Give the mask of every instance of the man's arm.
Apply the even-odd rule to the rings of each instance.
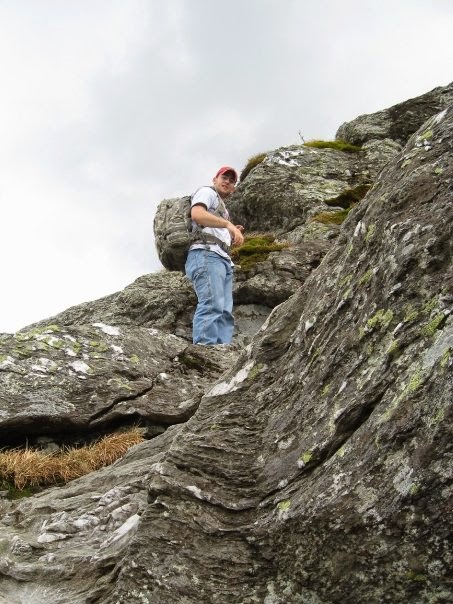
[[[191,217],[200,227],[225,228],[229,231],[233,245],[238,246],[242,245],[244,238],[240,229],[229,221],[221,217],[208,212],[204,205],[198,204],[191,208]]]

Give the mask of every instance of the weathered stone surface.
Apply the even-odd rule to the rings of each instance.
[[[263,161],[253,169],[231,197],[228,205],[235,223],[243,224],[248,231],[266,231],[274,233],[283,238],[302,225],[309,227],[311,219],[318,213],[334,208],[341,209],[344,205],[345,196],[372,184],[377,175],[388,161],[401,148],[392,141],[381,141],[356,153],[348,153],[332,149],[318,149],[300,145],[281,148],[269,153]]]
[[[438,87],[427,93],[418,97],[405,101],[385,110],[370,114],[360,116],[349,122],[342,124],[336,133],[336,138],[345,140],[351,144],[360,145],[369,141],[379,139],[391,139],[401,144],[405,144],[409,137],[420,128],[423,123],[433,115],[441,111],[453,103],[453,82],[446,87]]]
[[[70,308],[58,315],[32,325],[28,329],[54,324],[65,326],[90,324],[100,322],[115,326],[120,325],[130,326],[151,327],[184,336],[189,325],[196,301],[190,283],[181,272],[160,271],[156,273],[142,276],[123,290],[95,301],[88,302]],[[178,329],[182,329],[182,334],[178,334]]]
[[[237,365],[203,399],[197,414],[184,427],[160,463],[150,484],[150,506],[146,509],[109,602],[344,602],[447,602],[453,595],[449,574],[452,550],[448,540],[452,519],[445,516],[451,504],[451,350],[453,338],[451,315],[451,205],[453,110],[430,121],[382,175],[360,210],[349,217],[338,243],[298,293],[275,310]],[[428,128],[434,131],[430,147],[423,145],[423,133]]]
[[[301,287],[310,274],[319,264],[329,248],[329,244],[321,240],[315,240],[311,242],[291,246],[279,252],[271,252],[266,262],[259,262],[249,270],[245,271],[238,270],[234,290],[235,301],[239,304],[262,304],[271,309],[286,300]]]
[[[67,604],[204,603],[325,604],[344,602],[432,604],[451,601],[451,456],[453,325],[451,311],[453,276],[452,265],[453,107],[429,120],[387,166],[374,172],[372,188],[333,237],[310,242],[299,232],[297,244],[261,263],[238,280],[235,294],[245,321],[261,321],[270,307],[280,301],[247,347],[194,347],[170,331],[182,320],[168,291],[164,296],[169,319],[158,329],[157,293],[152,293],[152,277],[131,286],[130,300],[118,309],[118,293],[100,310],[97,303],[69,311],[65,321],[46,322],[12,336],[1,336],[0,381],[8,398],[15,393],[18,414],[28,401],[46,414],[48,396],[64,422],[72,417],[64,405],[79,396],[81,423],[92,422],[90,400],[112,424],[125,424],[127,415],[114,410],[129,391],[108,383],[108,376],[125,380],[134,393],[125,404],[138,407],[140,421],[167,412],[167,424],[184,420],[178,413],[182,388],[199,396],[187,420],[133,449],[113,466],[19,502],[0,500],[0,604]],[[94,368],[84,381],[68,370],[73,358]],[[14,406],[0,402],[0,421],[14,422]],[[137,300],[148,288],[157,310]],[[58,396],[58,376],[62,378],[72,397]],[[303,227],[294,210],[290,226]],[[145,382],[153,387],[147,393],[138,390]],[[263,210],[264,223],[257,230],[270,230]],[[272,191],[274,174],[271,170],[267,188]],[[106,325],[119,331],[105,334]],[[76,358],[66,351],[73,344]],[[288,165],[288,183],[294,171]]]
[[[0,364],[0,436],[3,442],[14,443],[42,435],[50,435],[57,441],[110,429],[120,423],[128,425],[136,423],[149,428],[151,434],[161,431],[169,425],[185,421],[193,414],[207,385],[227,368],[234,357],[234,346],[208,353],[204,347],[194,347],[176,336],[145,328],[120,328],[102,323],[95,323],[90,326],[75,326],[66,328],[53,325],[38,327],[9,336],[2,336]]]
[[[63,487],[53,489],[15,503],[0,500],[1,521],[0,526],[0,604],[69,604],[105,601],[104,596],[111,588],[111,573],[117,560],[124,556],[131,536],[137,531],[140,517],[146,507],[146,487],[150,473],[178,433],[180,426],[174,426],[158,437],[131,449],[124,458],[113,465],[74,481]]]

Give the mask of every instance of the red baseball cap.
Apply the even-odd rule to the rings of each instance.
[[[215,176],[216,178],[220,175],[224,174],[228,172],[232,172],[234,176],[235,180],[235,183],[238,179],[238,176],[236,170],[233,168],[229,166],[222,166],[217,172]]]

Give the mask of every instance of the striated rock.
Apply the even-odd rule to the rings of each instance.
[[[447,86],[436,88],[425,94],[398,104],[390,108],[372,114],[359,116],[355,119],[340,126],[336,134],[336,138],[344,140],[355,145],[360,145],[378,139],[391,139],[401,144],[405,144],[409,137],[420,128],[425,121],[433,115],[441,111],[453,103],[453,82]]]
[[[275,602],[447,602],[453,595],[449,574],[451,517],[445,517],[451,503],[450,447],[452,388],[451,376],[453,331],[451,316],[451,207],[453,109],[430,120],[383,173],[359,211],[348,218],[340,240],[298,293],[277,308],[237,364],[206,394],[196,415],[189,421],[163,457],[148,488],[150,505],[144,512],[109,602]],[[423,144],[426,129],[433,131],[430,148]]]
[[[251,603],[271,604],[385,602],[421,604],[451,602],[451,455],[453,322],[451,312],[453,276],[452,266],[453,106],[425,122],[398,154],[393,141],[372,142],[364,154],[347,159],[332,150],[294,156],[306,166],[262,164],[251,172],[236,195],[238,212],[245,212],[247,180],[250,193],[268,190],[275,203],[265,198],[257,230],[267,231],[281,211],[289,211],[288,222],[280,218],[280,234],[293,243],[249,270],[237,274],[236,313],[254,336],[247,346],[200,347],[188,344],[190,287],[181,275],[167,272],[141,278],[123,292],[73,309],[14,335],[0,335],[0,423],[3,440],[47,436],[61,445],[69,434],[81,439],[133,422],[147,427],[150,440],[136,446],[112,466],[17,502],[0,499],[0,604],[20,604]],[[307,217],[328,207],[341,209],[347,187],[361,186],[370,175],[373,187],[351,211],[342,226],[329,227],[331,234],[314,229]],[[372,152],[378,164],[366,168],[365,155]],[[346,163],[359,171],[341,180]],[[338,205],[328,206],[330,186]],[[320,186],[318,194],[305,169]]]

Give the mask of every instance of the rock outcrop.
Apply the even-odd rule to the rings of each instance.
[[[165,273],[143,277],[120,293],[73,309],[15,334],[0,337],[0,431],[13,444],[45,434],[58,441],[88,437],[132,423],[144,426],[149,438],[111,466],[20,501],[0,500],[0,602],[5,604],[160,603],[325,604],[337,602],[410,602],[416,604],[451,601],[451,452],[453,323],[451,314],[452,282],[453,105],[428,118],[406,143],[401,137],[376,137],[361,154],[350,156],[335,150],[278,149],[250,173],[234,196],[233,209],[253,230],[272,231],[292,245],[238,276],[235,297],[249,322],[247,337],[232,346],[205,348],[190,345],[190,288],[181,275]],[[355,201],[344,223],[315,230],[311,218],[324,211],[341,211],[345,193],[363,186],[370,190]],[[250,210],[260,207],[261,222]]]
[[[437,88],[421,96],[405,101],[385,110],[369,115],[364,115],[344,124],[338,129],[336,137],[355,145],[362,145],[372,140],[390,139],[404,145],[410,136],[420,128],[431,116],[440,112],[446,107],[453,103],[453,82],[447,86]]]
[[[261,163],[249,173],[229,202],[229,207],[236,221],[251,231],[269,231],[293,242],[310,241],[324,231],[331,229],[314,228],[312,218],[321,212],[333,212],[347,208],[354,202],[363,197],[374,181],[377,175],[390,158],[401,149],[400,145],[390,140],[371,143],[355,153],[350,153],[330,148],[320,149],[302,145],[297,145],[281,148],[267,154]],[[371,161],[368,152],[372,152]]]

